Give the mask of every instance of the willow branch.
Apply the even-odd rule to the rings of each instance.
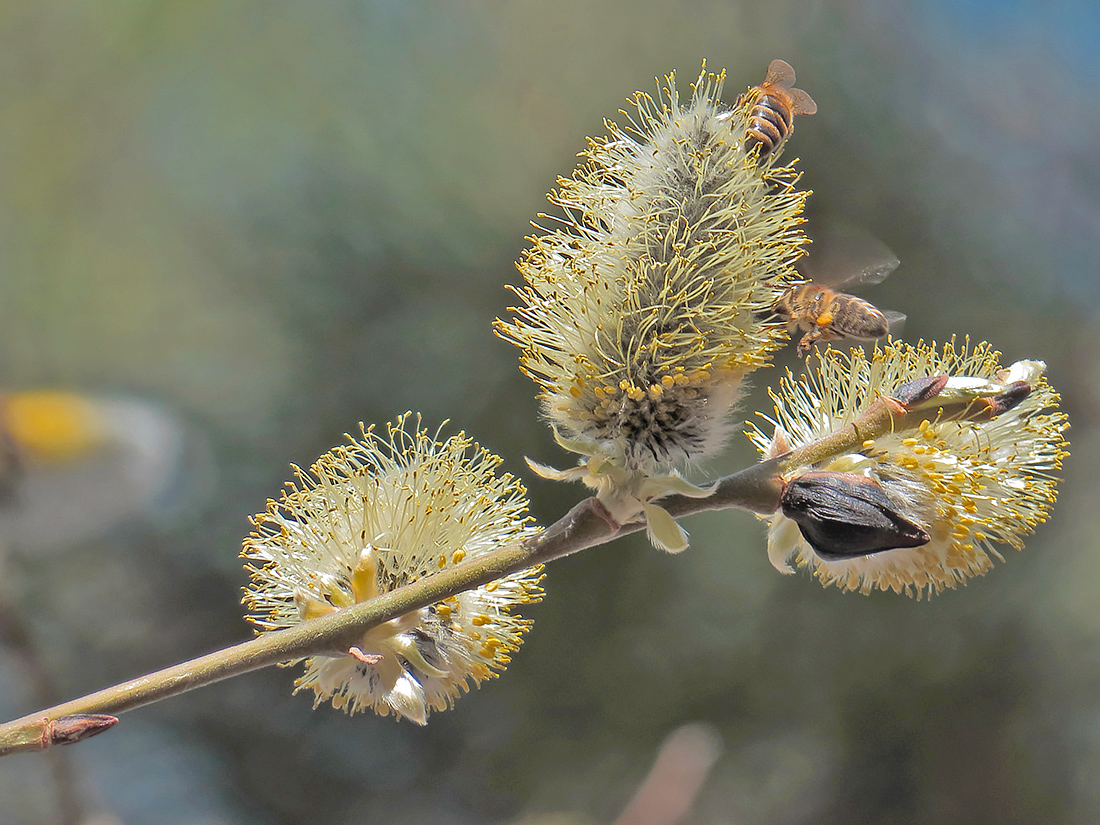
[[[459,593],[643,529],[643,523],[617,524],[596,497],[582,500],[563,517],[526,542],[492,552],[332,614],[256,638],[81,697],[0,725],[0,755],[45,749],[58,742],[49,733],[61,717],[116,714],[268,666],[320,654],[337,654],[345,651],[371,628]],[[735,508],[768,514],[778,509],[784,472],[856,449],[865,441],[890,431],[896,420],[907,414],[906,408],[885,396],[874,403],[852,424],[802,448],[718,480],[714,493],[703,499],[675,495],[661,499],[661,506],[677,518],[700,512]]]

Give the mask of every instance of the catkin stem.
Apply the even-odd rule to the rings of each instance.
[[[56,743],[49,736],[50,725],[61,717],[88,714],[116,714],[271,665],[325,653],[345,651],[370,628],[453,595],[643,529],[639,522],[618,526],[595,496],[579,502],[562,518],[526,542],[497,550],[353,606],[284,630],[262,634],[256,638],[87,695],[0,725],[0,756],[18,752],[43,750]],[[853,424],[793,452],[753,466],[719,480],[714,493],[704,499],[670,495],[660,503],[675,518],[705,511],[738,508],[763,514],[777,510],[783,472],[857,449],[863,442],[889,432],[897,418],[906,410],[891,399],[880,398]]]

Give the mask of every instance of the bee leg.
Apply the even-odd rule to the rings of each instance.
[[[816,343],[824,337],[824,330],[818,329],[814,329],[804,335],[799,342],[797,349],[798,356],[804,359]]]

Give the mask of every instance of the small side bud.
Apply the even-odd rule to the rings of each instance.
[[[1032,386],[1025,381],[1016,381],[1007,385],[996,385],[986,389],[981,395],[943,405],[941,415],[944,420],[981,422],[988,422],[1017,406],[1031,394]]]
[[[1011,384],[1004,393],[991,399],[995,403],[998,415],[1015,407],[1030,395],[1032,391],[1032,387],[1029,383],[1022,381],[1018,381]]]
[[[940,394],[948,383],[949,377],[945,374],[914,379],[900,386],[891,394],[892,398],[910,410],[931,400]]]
[[[985,404],[984,408],[977,413],[969,417],[969,420],[980,421],[990,420],[1014,408],[1029,396],[1032,390],[1031,386],[1027,382],[1017,381],[1007,387],[1005,392],[995,396],[981,399]]]
[[[41,740],[43,749],[56,745],[73,744],[82,741],[105,731],[114,726],[119,721],[117,717],[100,714],[76,714],[45,721]]]
[[[890,397],[904,407],[907,412],[938,407],[940,420],[986,422],[1014,408],[1031,394],[1033,385],[1019,376],[1038,379],[1042,362],[1019,362],[1007,369],[998,371],[993,378],[977,376],[954,376],[941,375],[914,379],[899,387]]]
[[[929,542],[930,536],[923,528],[898,513],[894,503],[878,483],[862,475],[824,471],[805,473],[789,481],[785,486],[781,501],[782,514],[797,523],[803,536],[819,556],[828,561],[860,557],[890,549],[921,546]]]
[[[1022,360],[1013,363],[1006,368],[996,372],[996,379],[1007,385],[1017,382],[1024,382],[1030,385],[1035,386],[1046,371],[1046,362],[1034,360]]]
[[[771,441],[765,450],[763,456],[763,460],[768,460],[773,459],[790,452],[791,450],[790,438],[784,429],[780,426],[776,424]]]

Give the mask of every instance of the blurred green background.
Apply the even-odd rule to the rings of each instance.
[[[537,418],[533,389],[489,324],[511,301],[504,288],[547,191],[631,93],[674,68],[685,86],[701,65],[729,71],[726,100],[760,80],[771,58],[788,59],[820,113],[800,120],[787,153],[801,157],[813,213],[864,226],[895,250],[903,265],[867,298],[909,315],[905,337],[942,340],[956,333],[994,342],[1007,359],[1044,358],[1072,420],[1071,457],[1052,522],[987,577],[927,602],[825,591],[806,576],[781,578],[767,562],[763,527],[747,514],[709,514],[690,521],[691,550],[671,558],[636,538],[551,565],[530,637],[506,673],[420,728],[388,719],[353,718],[290,695],[292,673],[263,671],[125,715],[118,729],[71,750],[75,788],[86,812],[129,825],[241,823],[507,823],[565,811],[571,822],[612,822],[650,766],[660,740],[684,721],[711,723],[725,747],[687,823],[1095,823],[1100,817],[1100,558],[1097,552],[1100,184],[1100,13],[1093,4],[843,0],[754,2],[410,2],[351,0],[104,3],[6,0],[0,14],[0,377],[6,390],[49,387],[138,400],[170,423],[172,465],[116,509],[129,465],[43,485],[51,505],[0,520],[4,585],[64,699],[249,637],[237,602],[245,577],[236,558],[249,516],[280,490],[291,462],[306,464],[358,425],[414,409],[469,431],[530,483],[534,513],[548,523],[581,497],[583,490],[535,479],[521,461],[568,462]],[[0,825],[56,822],[56,795],[44,757],[0,760]],[[0,711],[9,719],[40,706],[17,656],[0,650]],[[705,474],[729,472],[755,459],[740,437]],[[771,408],[764,391],[779,371],[757,373],[744,413]]]

